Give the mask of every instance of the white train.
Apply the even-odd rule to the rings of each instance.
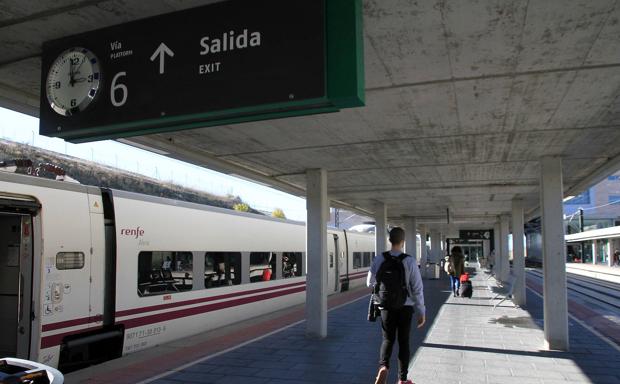
[[[305,225],[301,223],[125,192],[0,172],[0,345],[0,356],[12,356],[33,360],[68,371],[177,339],[301,303],[305,301]],[[331,294],[362,284],[374,253],[374,235],[328,229],[328,286]]]

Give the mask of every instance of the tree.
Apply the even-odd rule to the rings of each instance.
[[[243,203],[238,203],[233,205],[233,209],[237,211],[244,212],[249,212],[250,208],[247,204]]]
[[[286,219],[286,217],[282,209],[278,208],[276,208],[272,213],[272,217],[283,219]]]

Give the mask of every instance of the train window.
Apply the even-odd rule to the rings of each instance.
[[[223,286],[237,285],[241,284],[241,253],[237,252],[207,252],[205,256],[205,288],[213,288]]]
[[[84,253],[80,252],[61,252],[56,255],[56,269],[60,270],[81,269],[84,267],[84,263],[85,259]]]
[[[249,274],[251,283],[264,281],[275,280],[276,254],[271,252],[251,252],[250,257]]]
[[[370,265],[371,257],[371,253],[369,252],[364,252],[363,255],[363,267],[369,267]]]
[[[283,278],[290,278],[295,277],[302,276],[302,252],[283,252],[282,261],[282,274]]]
[[[189,252],[161,251],[144,251],[139,253],[138,258],[138,294],[141,296],[157,295],[191,290],[193,285],[193,254]]]
[[[353,268],[361,268],[362,266],[362,253],[360,252],[353,252]]]

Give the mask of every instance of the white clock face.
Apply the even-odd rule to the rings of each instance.
[[[47,78],[46,86],[47,98],[51,108],[61,115],[66,116],[74,115],[82,111],[88,107],[95,98],[98,92],[101,77],[98,61],[94,54],[87,49],[76,47],[67,50],[60,54],[56,60],[51,65]]]

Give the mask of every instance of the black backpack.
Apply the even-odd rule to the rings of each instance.
[[[401,309],[405,304],[408,294],[406,283],[405,270],[403,260],[410,255],[404,253],[396,257],[391,256],[388,252],[383,253],[384,260],[379,269],[376,276],[377,282],[374,287],[374,303],[382,309],[395,310]]]

